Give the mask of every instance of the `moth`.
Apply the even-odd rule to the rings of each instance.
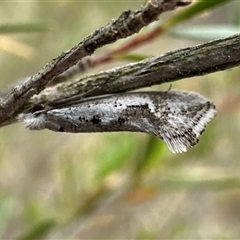
[[[122,131],[143,132],[155,135],[164,141],[170,150],[174,153],[186,152],[188,147],[192,147],[198,143],[198,139],[208,122],[215,116],[216,112],[214,104],[209,100],[197,93],[185,91],[171,90],[170,91],[140,92],[123,93],[86,99],[83,101],[72,103],[70,105],[56,106],[36,111],[32,113],[20,114],[18,119],[23,122],[25,126],[31,130],[37,130],[48,129],[53,131],[77,133],[84,132],[107,132]]]

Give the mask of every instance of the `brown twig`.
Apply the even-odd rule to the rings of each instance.
[[[145,60],[112,69],[71,81],[60,84],[55,87],[48,90],[32,98],[30,105],[39,103],[48,104],[54,101],[61,101],[66,98],[75,96],[79,94],[82,96],[84,93],[86,98],[87,97],[128,91],[140,88],[174,81],[185,78],[207,74],[235,67],[240,65],[240,34],[209,42],[203,44],[170,52],[160,56],[152,57],[145,59]]]
[[[119,54],[124,54],[122,53],[128,52],[153,39],[157,36],[163,32],[163,30],[159,25],[148,31],[132,37],[132,38],[128,40],[119,46],[113,49],[111,49],[101,54],[94,56],[94,55],[90,57],[88,56],[82,59],[74,66],[58,76],[51,81],[48,86],[53,86],[62,82],[66,81],[70,79],[74,76],[78,74],[82,73],[89,69],[101,64],[105,63],[111,60]]]
[[[71,49],[62,53],[59,57],[52,59],[52,61],[44,67],[36,74],[31,77],[29,81],[19,86],[15,86],[12,91],[5,96],[1,101],[0,112],[0,124],[16,113],[30,97],[41,92],[51,80],[68,69],[76,64],[81,59],[92,54],[97,49],[103,46],[114,42],[121,38],[125,38],[138,32],[143,27],[156,20],[161,13],[175,9],[177,7],[184,6],[190,4],[190,1],[182,0],[150,0],[138,10],[134,11],[129,10],[122,13],[118,19],[112,21],[106,26],[96,30],[82,41],[77,44]]]

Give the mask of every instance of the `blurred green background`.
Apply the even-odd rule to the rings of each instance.
[[[151,239],[185,239],[190,238],[207,239],[240,239],[240,141],[239,106],[240,99],[239,68],[204,76],[173,82],[173,88],[196,91],[211,99],[216,104],[218,112],[217,117],[208,125],[206,130],[200,138],[200,143],[186,153],[173,155],[159,139],[142,133],[122,133],[66,134],[47,131],[31,132],[24,128],[20,123],[5,127],[0,129],[0,239]],[[123,10],[139,8],[143,1],[114,1],[109,1],[0,1],[0,87],[3,89],[18,79],[35,73],[54,57],[67,50],[98,27],[106,25],[112,18],[116,18]],[[130,52],[142,56],[152,56],[162,54],[168,51],[201,43],[239,31],[240,9],[239,1],[214,0],[219,6],[201,12],[193,11],[192,17],[172,28],[164,34]],[[124,56],[120,59],[115,60],[90,70],[87,74],[128,63]],[[158,23],[151,24],[148,28],[171,21],[176,14],[183,14],[184,8],[163,14]],[[96,55],[121,44],[122,40],[98,50]],[[169,88],[169,84],[152,87],[164,91]],[[175,18],[175,25],[181,20]],[[25,23],[31,24],[27,26],[18,25]]]

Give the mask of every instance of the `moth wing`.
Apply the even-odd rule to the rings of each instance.
[[[207,99],[197,93],[187,92],[173,91],[169,91],[167,96],[165,96],[164,103],[163,107],[160,103],[159,107],[162,112],[162,122],[164,123],[159,126],[156,135],[163,139],[163,140],[167,145],[170,150],[175,153],[186,152],[188,148],[193,146],[198,143],[198,138],[204,130],[208,122],[215,116],[216,112],[214,104]]]

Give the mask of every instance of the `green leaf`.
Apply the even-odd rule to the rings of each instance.
[[[218,6],[231,1],[233,0],[200,0],[194,4],[190,5],[190,6],[185,8],[185,10],[181,11],[163,24],[163,28],[166,29],[167,29],[181,22],[191,18],[204,11]]]
[[[160,163],[162,158],[163,160],[164,158],[164,151],[166,146],[165,146],[164,142],[160,140],[156,137],[151,135],[149,135],[146,142],[144,147],[142,146],[140,146],[140,148],[138,152],[139,154],[136,155],[136,165],[134,173],[136,175],[140,174],[145,170],[151,166],[155,166],[156,163]]]
[[[13,33],[27,33],[43,31],[48,31],[52,29],[52,23],[44,21],[39,21],[41,22],[29,23],[21,23],[0,25],[0,34]]]
[[[236,27],[229,25],[199,25],[195,26],[192,26],[188,28],[188,27],[172,29],[169,33],[175,37],[187,39],[206,40],[211,40],[225,37],[236,34],[240,32],[240,27]]]
[[[20,240],[27,240],[39,239],[41,237],[56,224],[55,223],[52,219],[45,219],[32,227],[32,229],[31,229],[27,232],[18,238]]]
[[[126,133],[126,134],[120,133],[122,134],[115,134],[111,133],[113,134],[107,136],[105,141],[106,147],[107,148],[103,148],[99,149],[96,153],[96,157],[98,158],[98,165],[96,171],[96,175],[95,175],[98,182],[102,180],[107,176],[113,172],[120,169],[125,163],[131,159],[131,156],[138,143],[138,142],[134,136]]]

